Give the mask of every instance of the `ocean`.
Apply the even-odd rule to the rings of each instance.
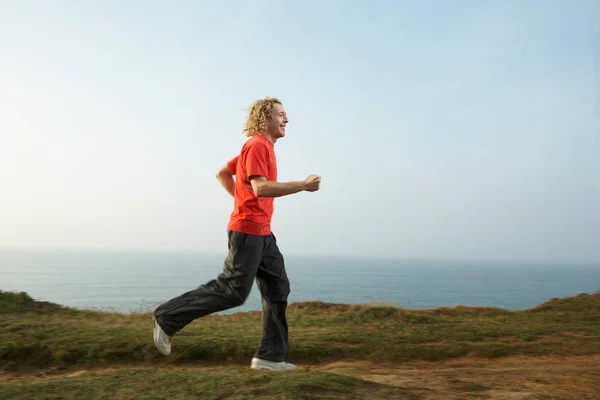
[[[316,300],[339,303],[391,304],[413,309],[458,305],[502,307],[513,310],[526,309],[554,297],[566,297],[600,290],[600,264],[480,261],[398,260],[363,257],[358,258],[286,256],[286,266],[291,283],[290,303]],[[21,250],[1,249],[0,254],[0,291],[24,291],[34,298],[77,308],[128,313],[150,311],[158,304],[215,278],[222,268],[224,255],[193,253],[89,250],[85,251]],[[260,310],[260,295],[255,285],[245,305],[220,313],[225,314],[242,311]]]

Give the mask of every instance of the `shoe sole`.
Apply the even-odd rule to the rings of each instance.
[[[295,369],[293,368],[280,368],[262,367],[251,367],[251,369],[255,370],[259,370],[278,371],[287,371]]]

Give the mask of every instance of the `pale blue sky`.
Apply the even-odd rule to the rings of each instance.
[[[322,191],[276,199],[273,226],[284,254],[354,254],[406,258],[414,257],[600,261],[600,52],[600,2],[594,1],[176,1],[2,1],[0,9],[0,245],[69,248],[140,248],[226,252],[226,227],[232,203],[213,175],[243,144],[242,128],[248,104],[265,95],[280,97],[290,117],[286,138],[276,144],[281,180],[300,180],[313,173],[323,176]]]

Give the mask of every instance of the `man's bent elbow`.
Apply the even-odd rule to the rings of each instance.
[[[264,177],[258,177],[256,178],[252,178],[250,182],[252,188],[254,192],[257,197],[265,197],[265,193],[267,181],[268,180]]]
[[[223,166],[216,174],[216,178],[219,179],[219,180],[229,176],[233,176],[235,175],[235,171],[231,170],[228,166]]]
[[[258,185],[252,185],[253,190],[256,196],[259,197],[264,197],[264,185],[256,184]]]

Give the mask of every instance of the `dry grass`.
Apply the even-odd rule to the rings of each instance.
[[[349,376],[382,384],[411,389],[413,394],[428,399],[459,399],[470,398],[493,399],[566,399],[579,400],[600,398],[600,355],[590,356],[560,357],[549,356],[541,357],[509,357],[492,360],[468,357],[440,362],[412,362],[404,364],[380,364],[369,361],[337,362],[319,367],[318,369],[339,375]]]

